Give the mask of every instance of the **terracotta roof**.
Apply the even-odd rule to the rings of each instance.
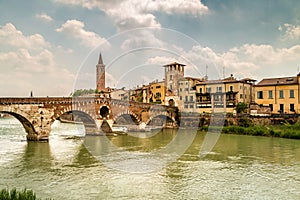
[[[238,80],[233,77],[228,77],[228,78],[216,80],[204,80],[198,83],[198,85],[213,84],[218,84],[233,83],[244,82],[255,81],[254,79],[246,78],[239,80]]]
[[[202,81],[204,80],[200,78],[188,77],[184,77],[179,79],[180,80],[191,80],[198,81]]]
[[[295,75],[294,77],[290,77],[274,78],[269,78],[261,80],[256,86],[260,86],[275,85],[285,85],[298,84],[298,79]]]

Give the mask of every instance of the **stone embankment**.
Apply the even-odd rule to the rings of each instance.
[[[280,115],[262,116],[264,117],[256,116],[244,115],[234,116],[230,114],[225,115],[221,115],[200,114],[182,113],[180,119],[180,127],[197,127],[208,126],[211,124],[211,120],[215,120],[213,124],[217,124],[227,126],[241,126],[245,127],[250,126],[267,126],[287,124],[295,124],[298,120],[300,116],[300,115]]]

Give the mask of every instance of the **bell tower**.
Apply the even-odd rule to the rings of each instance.
[[[180,79],[184,77],[184,68],[185,66],[186,65],[175,62],[173,63],[162,66],[165,68],[165,87],[170,91],[176,96],[178,95],[178,83]]]
[[[98,63],[96,66],[96,88],[98,92],[105,90],[105,65],[103,63],[102,56],[100,52]]]

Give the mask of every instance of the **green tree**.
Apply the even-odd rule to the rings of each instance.
[[[241,102],[240,101],[237,105],[236,109],[237,113],[243,113],[247,112],[248,106],[246,103]]]
[[[77,89],[77,91],[76,89],[72,95],[74,97],[81,96],[89,94],[94,94],[98,93],[98,91],[93,89]]]

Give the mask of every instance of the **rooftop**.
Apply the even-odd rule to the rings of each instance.
[[[176,62],[175,62],[168,64],[162,66],[165,67],[166,67],[174,65],[186,66],[187,65]]]
[[[294,77],[290,77],[274,78],[267,78],[260,81],[257,85],[257,86],[261,86],[276,85],[285,85],[298,84],[298,80],[297,76],[292,76]]]

